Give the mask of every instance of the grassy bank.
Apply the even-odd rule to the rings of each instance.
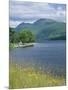
[[[9,46],[9,48],[15,48],[16,45],[14,43],[10,43]]]
[[[11,66],[10,64],[9,78],[10,82],[9,80],[9,88],[13,88],[11,89],[16,88],[25,88],[38,87],[52,86],[56,86],[65,85],[65,81],[64,77],[55,77],[49,74],[43,73],[45,72],[37,71],[33,68],[22,68],[17,65],[13,64]]]

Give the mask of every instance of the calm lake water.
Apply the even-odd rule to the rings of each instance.
[[[21,65],[28,66],[26,65],[31,66],[32,66],[38,69],[44,70],[45,71],[49,71],[53,73],[54,72],[56,72],[58,74],[59,73],[60,74],[64,74],[65,76],[66,64],[66,42],[64,41],[47,41],[44,43],[35,43],[34,47],[20,48],[15,48],[11,49],[9,55],[11,56],[9,57],[11,62],[11,60],[14,62],[18,64],[23,64]]]

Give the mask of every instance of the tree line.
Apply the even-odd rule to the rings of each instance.
[[[35,35],[29,30],[22,30],[19,32],[17,32],[11,28],[9,30],[9,39],[10,43],[17,43],[22,42],[24,45],[24,43],[28,43],[35,42]]]

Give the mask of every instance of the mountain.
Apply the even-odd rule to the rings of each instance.
[[[66,23],[60,22],[54,21],[56,20],[46,19],[40,19],[38,20],[32,24],[28,23],[22,23],[18,25],[15,29],[18,33],[19,32],[22,30],[29,30],[35,34],[36,36],[36,41],[38,42],[42,42],[43,41],[44,42],[46,40],[65,40],[66,38]]]

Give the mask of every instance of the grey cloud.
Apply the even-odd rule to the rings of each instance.
[[[15,21],[22,22],[33,22],[38,19],[40,18],[44,18],[55,19],[55,20],[65,22],[66,10],[67,9],[63,7],[65,7],[65,5],[57,4],[43,3],[35,2],[37,3],[33,2],[29,2],[15,1],[10,1],[10,22],[12,19],[13,23],[14,21],[17,22]]]

